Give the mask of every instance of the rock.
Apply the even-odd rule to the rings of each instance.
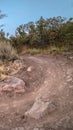
[[[73,56],[68,57],[72,60],[73,58]]]
[[[51,102],[47,101],[44,101],[40,99],[39,99],[37,100],[36,100],[31,109],[26,112],[25,111],[25,116],[30,116],[32,118],[38,119],[44,116],[47,112],[51,112],[55,110],[56,106],[55,108],[55,104],[54,106]]]
[[[30,72],[32,71],[32,66],[31,66],[27,68],[27,71]]]
[[[10,77],[12,78],[9,78],[3,82],[1,83],[0,84],[0,92],[11,92],[20,93],[24,93],[25,91],[25,82],[24,81],[20,79],[15,77]]]

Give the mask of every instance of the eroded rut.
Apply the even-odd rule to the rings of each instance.
[[[62,55],[53,56],[51,55],[41,55],[35,56],[25,55],[21,57],[24,61],[24,64],[26,64],[26,69],[25,67],[21,69],[18,73],[14,75],[15,77],[19,78],[24,81],[26,86],[25,89],[25,93],[15,94],[14,93],[11,97],[10,94],[5,93],[0,96],[0,130],[72,130],[73,128],[73,61],[72,57],[71,59]]]

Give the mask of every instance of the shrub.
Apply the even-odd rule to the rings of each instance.
[[[8,60],[6,61],[10,60],[14,60],[18,58],[16,51],[14,49],[9,42],[4,41],[0,41],[0,59],[3,61]]]

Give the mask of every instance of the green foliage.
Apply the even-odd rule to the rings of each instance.
[[[30,22],[26,24],[20,25],[16,30],[16,34],[15,36],[11,36],[10,39],[10,40],[12,44],[15,48],[20,49],[22,45],[29,46],[27,47],[34,49],[32,48],[37,48],[44,49],[48,47],[49,46],[54,46],[59,47],[64,46],[71,47],[69,46],[73,47],[73,18],[68,19],[68,20],[64,18],[63,18],[60,16],[56,17],[50,18],[49,19],[45,19],[42,17],[40,17],[40,18],[37,22],[33,23],[35,22]]]
[[[4,40],[5,38],[5,31],[4,33],[3,29],[1,29],[0,34],[0,40]]]

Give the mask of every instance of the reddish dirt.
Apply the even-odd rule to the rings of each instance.
[[[22,60],[23,60],[26,67],[23,68],[18,71],[17,74],[15,74],[13,75],[21,79],[25,82],[26,86],[26,92],[22,94],[12,95],[6,93],[1,95],[0,96],[0,130],[72,130],[73,128],[73,57],[71,53],[71,55],[66,54],[68,55],[55,55],[57,56],[49,55],[39,55],[35,56],[25,55],[21,56]],[[25,112],[29,110],[30,110],[34,103],[37,98],[41,98],[41,96],[43,100],[50,100],[55,104],[56,108],[53,112],[46,113],[42,118],[36,119],[32,118],[29,116],[25,116]]]

